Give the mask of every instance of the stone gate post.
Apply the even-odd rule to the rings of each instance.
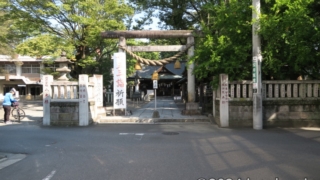
[[[94,77],[94,81],[95,101],[96,106],[99,107],[103,106],[103,76],[101,75],[94,74],[93,77]]]
[[[229,127],[229,99],[228,76],[227,74],[220,74],[219,81],[220,101],[219,105],[220,119],[220,127]]]
[[[89,79],[88,75],[84,74],[80,74],[79,77],[79,126],[85,126],[89,125],[89,104],[88,100],[89,96],[88,91],[88,81]]]
[[[51,95],[52,93],[51,88],[51,84],[53,81],[53,76],[51,75],[44,75],[43,78],[43,125],[49,126],[50,124],[50,109]]]
[[[101,75],[94,74],[92,79],[94,84],[93,93],[94,97],[94,106],[92,107],[90,106],[91,111],[91,115],[94,120],[96,120],[98,116],[98,107],[102,107],[103,105],[103,76]],[[94,109],[91,109],[92,108]]]

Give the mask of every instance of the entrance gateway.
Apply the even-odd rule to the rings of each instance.
[[[102,32],[101,35],[102,38],[111,39],[119,38],[119,52],[128,53],[138,60],[139,63],[150,65],[162,65],[168,63],[176,58],[180,55],[185,51],[188,50],[188,61],[194,54],[194,37],[195,31],[189,30],[169,30],[165,31],[159,30],[148,30],[144,31],[110,31]],[[187,45],[182,45],[148,46],[126,46],[126,38],[146,38],[151,39],[180,38],[187,38]],[[188,101],[186,104],[186,109],[184,113],[187,114],[192,114],[197,113],[198,107],[198,103],[195,103],[195,76],[193,75],[194,63],[188,65],[187,70],[187,81]],[[179,53],[171,58],[167,58],[162,60],[156,60],[152,61],[134,56],[133,52],[153,52],[156,51],[161,52],[165,51],[169,52],[170,51],[180,51]]]

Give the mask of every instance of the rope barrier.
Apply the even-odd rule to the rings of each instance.
[[[140,62],[140,63],[155,66],[157,65],[162,66],[164,64],[170,63],[170,62],[175,60],[180,56],[187,50],[192,46],[195,44],[193,43],[191,43],[186,45],[186,48],[181,51],[178,52],[178,53],[171,57],[158,60],[152,60],[143,58],[135,54],[127,49],[126,47],[119,45],[119,49],[120,48],[125,51],[131,56]]]

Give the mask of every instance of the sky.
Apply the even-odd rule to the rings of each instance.
[[[155,17],[152,17],[153,23],[150,25],[144,26],[144,29],[147,30],[160,30],[158,27],[158,25],[159,19]],[[143,17],[144,13],[143,12],[138,14],[137,14],[133,17],[134,21],[136,19],[140,19],[138,18]]]

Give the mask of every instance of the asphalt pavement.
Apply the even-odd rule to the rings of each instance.
[[[183,115],[181,111],[185,109],[185,104],[180,101],[176,101],[171,97],[157,97],[157,100],[153,99],[150,101],[137,101],[127,100],[127,112],[128,112],[126,116],[118,116],[104,115],[99,119],[98,123],[102,124],[117,123],[135,124],[140,123],[147,123],[151,124],[160,123],[208,123],[212,121],[212,116],[204,115]],[[109,111],[113,108],[109,106]],[[155,116],[156,113],[159,116]]]
[[[196,115],[192,116],[188,115],[181,115],[181,111],[185,108],[184,104],[180,101],[175,101],[170,97],[159,97],[157,101],[154,100],[150,101],[139,101],[127,99],[127,109],[131,114],[128,116],[102,116],[100,120],[99,119],[99,124],[108,124],[119,123],[123,124],[130,123],[163,123],[187,122],[191,123],[204,122],[209,123],[210,119],[209,117],[202,115]],[[0,120],[0,126],[7,126],[20,124],[27,125],[37,125],[41,126],[43,114],[42,101],[20,101],[19,106],[25,111],[26,117],[19,123],[10,115],[10,119],[14,124],[4,124],[2,118],[2,123]],[[19,154],[15,154],[0,152],[0,169],[11,164],[16,162],[24,158],[26,156]],[[153,113],[156,109],[159,113],[160,117],[158,118],[152,118]],[[3,117],[4,113],[1,106],[0,117]],[[155,101],[158,104],[155,107]],[[109,110],[111,107],[109,104]]]
[[[250,128],[220,128],[211,123],[200,123],[128,124],[100,124],[83,127],[49,127],[41,125],[42,115],[41,102],[28,102],[22,105],[28,116],[20,123],[15,123],[6,125],[0,122],[0,172],[0,180],[62,180],[67,179],[88,180],[142,180],[146,179],[159,180],[174,180],[178,179],[195,180],[299,180],[320,180],[319,166],[320,162],[320,128],[277,128],[258,130],[254,130]]]

